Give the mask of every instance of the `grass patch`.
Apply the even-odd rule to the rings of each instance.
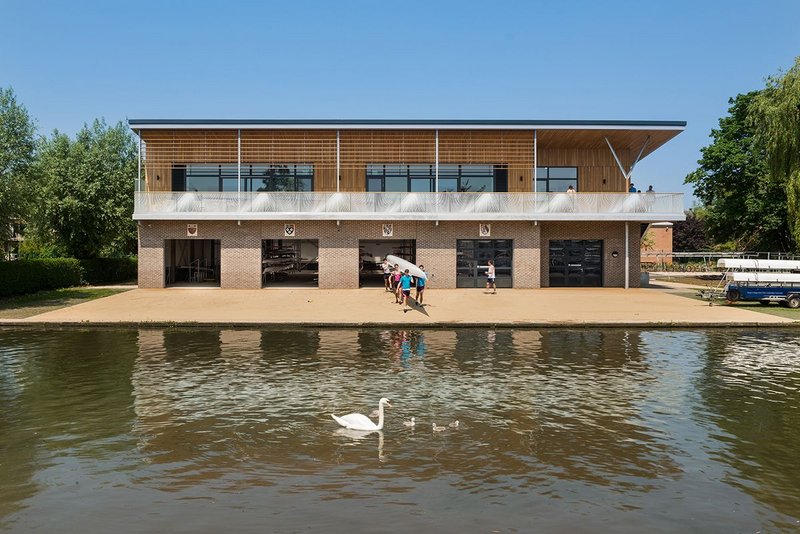
[[[18,319],[31,317],[43,313],[127,291],[129,289],[115,288],[72,287],[39,292],[26,295],[4,298],[0,298],[0,318],[7,319]]]
[[[757,301],[742,301],[734,303],[729,303],[724,300],[714,300],[712,305],[720,306],[734,307],[740,309],[763,313],[774,316],[781,317],[797,321],[800,321],[800,309],[790,309],[782,306],[776,303],[771,303],[768,305],[762,305]],[[708,302],[694,291],[680,291],[673,294],[697,300]]]

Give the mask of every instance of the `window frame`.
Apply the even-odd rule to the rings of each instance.
[[[537,174],[542,170],[546,170],[547,174],[545,178],[534,177],[535,185],[534,190],[538,192],[564,192],[567,190],[550,190],[550,182],[572,182],[574,179],[574,188],[576,192],[579,191],[580,175],[580,171],[578,166],[537,166],[536,170]],[[575,169],[575,178],[550,178],[550,169]],[[538,188],[540,184],[545,184],[545,189]]]
[[[195,190],[199,192],[239,192],[239,186],[236,181],[240,180],[242,185],[241,192],[313,192],[315,188],[315,171],[313,163],[242,163],[240,173],[238,163],[187,163],[172,165],[173,171],[183,171],[182,185],[184,191],[191,191],[189,182],[192,177],[211,179],[217,178],[217,190]],[[254,168],[265,167],[269,170],[276,168],[288,168],[291,172],[286,176],[292,180],[292,188],[285,190],[278,190],[274,188],[274,182],[275,176],[267,176],[254,174]],[[260,191],[253,186],[256,182],[270,180],[269,188]],[[216,168],[216,172],[210,172],[204,173],[200,172],[189,174],[192,167],[211,169]],[[298,183],[306,179],[310,185],[309,189],[298,189]],[[298,167],[307,167],[311,173],[298,173]],[[226,190],[225,185],[232,182],[236,185],[236,189]]]

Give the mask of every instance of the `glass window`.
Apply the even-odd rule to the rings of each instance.
[[[576,192],[578,189],[578,172],[577,167],[537,167],[537,177],[536,190],[542,192],[566,192],[571,185]]]
[[[549,167],[549,179],[577,179],[577,167]]]
[[[366,169],[367,181],[367,191],[406,192],[431,192],[435,190],[435,178],[436,170],[434,165],[426,164],[411,164],[407,165],[385,164],[369,164]],[[439,191],[448,192],[492,192],[496,190],[496,181],[497,170],[508,172],[504,167],[492,165],[461,165],[447,164],[439,166]],[[508,179],[503,174],[503,180]]]
[[[260,164],[241,164],[242,191],[313,191],[313,165],[304,165],[286,164],[282,165]],[[186,181],[185,190],[190,191],[218,191],[235,192],[239,190],[237,182],[240,170],[238,164],[186,164]],[[174,168],[183,168],[182,165]]]
[[[413,164],[409,165],[399,164],[369,164],[366,169],[367,181],[367,191],[374,192],[429,192],[433,191],[434,166],[429,164]]]

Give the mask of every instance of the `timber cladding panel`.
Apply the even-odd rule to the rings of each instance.
[[[434,164],[435,158],[435,130],[396,130],[342,129],[339,134],[340,174],[339,189],[343,191],[364,191],[366,187],[366,164],[396,163],[401,164]],[[337,191],[337,130],[276,129],[272,130],[241,130],[241,163],[296,164],[313,164],[316,191]],[[509,170],[509,192],[527,192],[533,190],[533,130],[440,130],[439,135],[439,164],[494,164],[507,165]],[[172,190],[171,169],[174,164],[199,163],[215,163],[236,164],[238,155],[237,130],[142,130],[142,138],[145,146],[144,167],[147,191],[168,191]],[[578,166],[579,190],[587,192],[625,192],[627,184],[601,134],[581,131],[540,131],[538,135],[537,165],[541,167],[556,166]],[[625,132],[614,132],[613,143],[638,142],[645,138],[641,132],[630,133],[627,139]],[[623,165],[629,166],[638,152],[628,148],[615,148]],[[664,144],[658,138],[650,144]]]

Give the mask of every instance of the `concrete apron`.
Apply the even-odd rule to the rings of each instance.
[[[521,290],[499,290],[497,294],[488,294],[482,289],[425,290],[425,306],[410,305],[409,311],[394,303],[394,296],[381,288],[352,290],[293,289],[270,290],[176,289],[138,289],[52,311],[25,319],[0,321],[5,326],[61,325],[154,326],[218,326],[287,325],[356,327],[375,326],[409,327],[424,326],[459,327],[478,326],[531,327],[652,327],[779,326],[800,325],[800,315],[794,320],[730,306],[715,306],[658,289],[572,288]]]

